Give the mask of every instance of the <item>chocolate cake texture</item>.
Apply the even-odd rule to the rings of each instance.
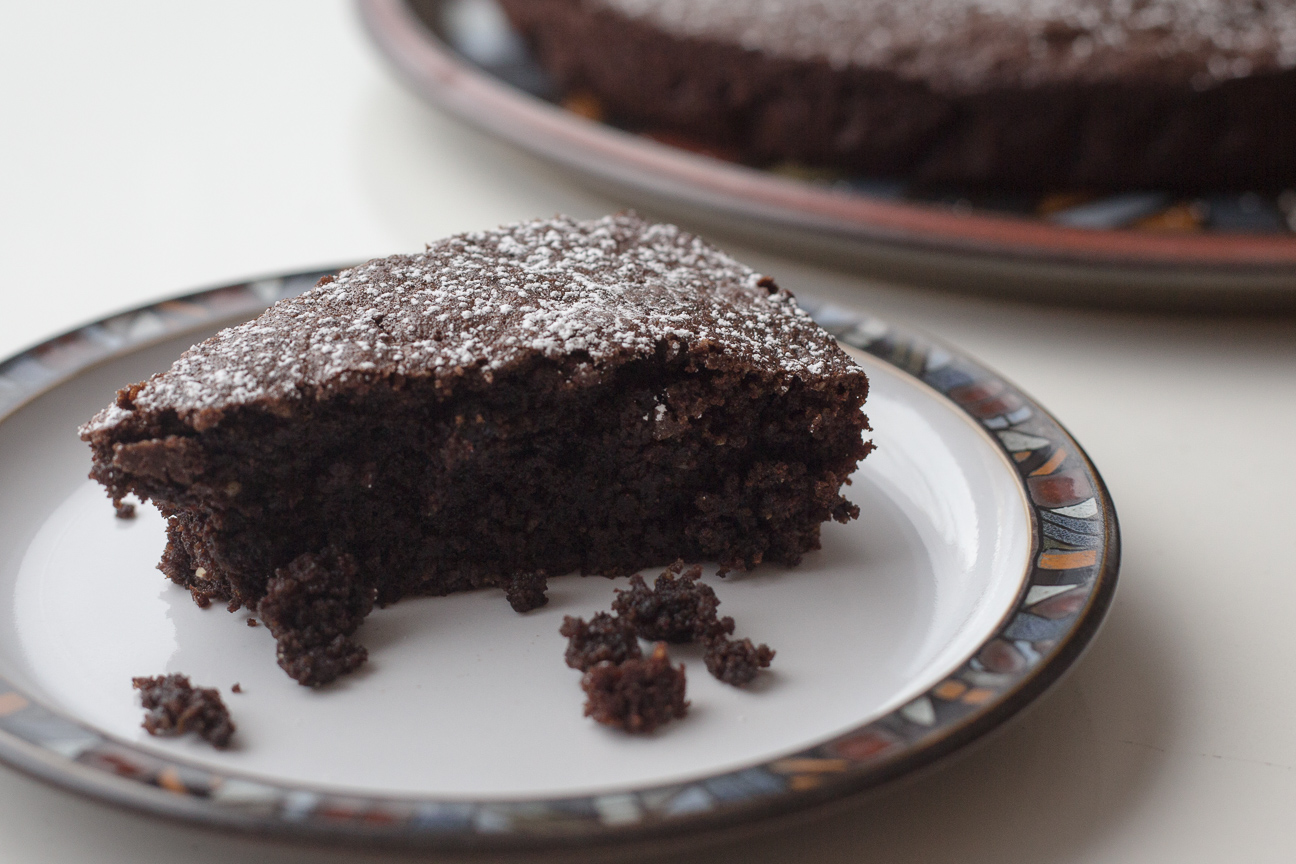
[[[193,732],[218,749],[226,749],[236,729],[218,691],[213,688],[193,687],[188,677],[182,674],[171,674],[163,676],[132,678],[133,687],[140,692],[141,702],[146,711],[142,725],[151,736],[173,737]],[[236,684],[233,692],[241,692]]]
[[[569,640],[565,656],[566,665],[584,672],[603,662],[618,664],[630,659],[639,659],[642,653],[634,627],[623,618],[599,611],[588,622],[581,618],[566,615],[559,632]]]
[[[562,88],[594,94],[614,117],[639,128],[672,130],[736,152],[754,165],[790,160],[871,175],[905,176],[919,184],[1038,191],[1064,189],[1278,190],[1296,180],[1296,0],[819,0],[501,0],[505,9]]]
[[[450,237],[417,254],[379,259],[321,280],[316,287],[190,349],[167,371],[130,386],[80,430],[93,451],[92,475],[115,501],[130,493],[155,503],[168,522],[168,543],[159,568],[203,605],[215,600],[252,609],[275,635],[282,667],[303,684],[320,685],[364,662],[355,634],[370,609],[409,596],[487,587],[504,588],[516,609],[533,608],[544,600],[544,577],[576,571],[616,576],[683,557],[749,568],[765,560],[793,565],[817,546],[821,522],[859,514],[839,490],[871,446],[862,440],[867,377],[778,285],[682,230],[622,214],[586,222],[561,217]]]
[[[759,675],[760,669],[769,667],[776,652],[764,644],[755,645],[750,639],[732,640],[722,636],[714,636],[707,640],[704,662],[709,672],[720,681],[740,687],[750,683]]]
[[[599,723],[633,733],[648,733],[671,720],[686,716],[689,703],[685,700],[686,680],[685,666],[672,666],[665,643],[657,642],[650,657],[628,659],[618,664],[603,661],[589,669],[582,678],[581,685],[587,697],[583,713]]]
[[[733,617],[718,617],[719,600],[711,587],[701,582],[701,565],[686,566],[683,560],[677,560],[661,573],[650,588],[639,573],[631,576],[628,588],[615,590],[611,613],[597,612],[589,622],[569,616],[565,617],[559,633],[569,639],[566,654],[567,665],[585,671],[604,664],[618,665],[641,656],[638,638],[664,644],[700,643],[704,648],[704,662],[709,672],[720,681],[740,687],[753,682],[762,668],[768,668],[776,652],[764,644],[756,645],[749,639],[730,639],[736,626]]]
[[[659,576],[650,589],[640,574],[632,575],[628,589],[616,591],[612,607],[619,618],[627,622],[643,639],[673,643],[685,643],[732,634],[735,625],[732,617],[719,618],[717,612],[719,601],[711,587],[699,581],[703,570],[698,564],[685,569],[682,561],[678,561]]]

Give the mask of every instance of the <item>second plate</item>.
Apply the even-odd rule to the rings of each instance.
[[[822,177],[820,172],[789,166],[773,171],[758,170],[701,153],[677,136],[635,134],[592,118],[588,98],[564,99],[544,82],[544,75],[491,0],[358,0],[364,21],[377,44],[409,84],[430,103],[491,134],[571,170],[588,181],[687,224],[820,261],[835,261],[876,274],[963,290],[1004,293],[1054,301],[1171,307],[1294,308],[1296,297],[1296,190],[1272,200],[1242,193],[1211,202],[1175,202],[1173,196],[1141,189],[1039,219],[1042,202],[1004,207],[1015,196],[944,196],[944,200],[922,200],[904,196],[902,182]],[[1141,219],[1163,226],[1153,230],[1130,230],[1124,227]]]

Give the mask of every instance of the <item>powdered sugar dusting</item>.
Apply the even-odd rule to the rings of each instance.
[[[1199,87],[1253,74],[1296,68],[1296,0],[904,0],[586,0],[683,36],[733,41],[745,48],[797,59],[823,59],[838,67],[882,68],[941,89],[968,89],[991,83],[1041,84],[1056,80],[1107,80],[1134,72],[1147,77],[1187,81]]]
[[[862,373],[784,290],[696,237],[671,225],[646,223],[631,213],[585,222],[559,217],[449,238],[414,256],[393,256],[347,270],[298,297],[280,301],[255,320],[224,331],[186,352],[168,372],[154,376],[132,397],[135,411],[173,410],[190,425],[229,407],[304,398],[358,381],[385,376],[430,376],[448,382],[466,373],[490,377],[538,355],[551,358],[577,356],[596,370],[658,351],[689,352],[710,366],[740,359],[788,378]],[[114,405],[99,414],[82,432],[117,426],[134,412]]]

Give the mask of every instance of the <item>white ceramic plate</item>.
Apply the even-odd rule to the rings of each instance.
[[[218,606],[202,611],[154,568],[165,542],[162,518],[146,505],[132,521],[118,520],[100,487],[85,479],[90,457],[75,430],[121,386],[164,368],[188,345],[230,318],[253,315],[268,299],[302,290],[316,273],[208,292],[104,321],[0,365],[0,400],[12,403],[0,428],[0,619],[0,758],[62,784],[147,810],[254,829],[472,848],[602,842],[730,824],[845,794],[925,763],[1002,721],[1059,675],[1093,633],[1111,596],[1118,558],[1115,519],[1101,482],[1075,443],[1029,400],[971,362],[878,323],[819,307],[819,319],[856,350],[872,381],[868,406],[878,448],[855,474],[849,494],[863,512],[851,525],[825,524],[822,549],[795,568],[767,566],[719,580],[710,566],[705,577],[744,635],[778,650],[772,669],[745,691],[712,680],[694,649],[672,649],[688,668],[690,714],[646,737],[626,736],[582,718],[579,674],[563,664],[562,617],[606,610],[620,581],[569,576],[550,581],[549,605],[523,616],[512,612],[498,590],[410,600],[373,614],[359,633],[371,656],[363,671],[320,691],[299,687],[276,666],[269,632]],[[220,752],[193,740],[149,738],[130,678],[182,671],[200,685],[220,688],[239,728],[234,748]]]

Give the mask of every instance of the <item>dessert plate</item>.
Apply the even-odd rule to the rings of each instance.
[[[645,737],[622,735],[582,718],[579,674],[563,665],[562,618],[608,608],[619,581],[571,575],[551,580],[548,606],[517,616],[497,590],[407,600],[371,615],[360,634],[372,658],[362,671],[319,691],[298,686],[276,667],[272,637],[242,613],[200,608],[154,569],[164,542],[162,517],[145,505],[132,520],[118,520],[102,491],[86,479],[90,455],[75,432],[121,386],[161,369],[193,341],[311,286],[322,273],[304,273],[200,292],[89,325],[0,363],[0,677],[0,760],[58,785],[134,809],[228,829],[450,849],[549,849],[663,838],[754,822],[866,789],[932,762],[1006,721],[1059,677],[1092,638],[1113,595],[1120,552],[1115,514],[1100,477],[1074,440],[1030,398],[967,357],[869,317],[802,302],[869,370],[876,449],[854,476],[848,495],[862,507],[859,521],[824,526],[821,548],[796,568],[766,566],[720,579],[711,565],[704,576],[744,635],[778,650],[772,668],[747,690],[717,683],[687,645],[671,650],[687,667],[691,713]],[[221,752],[190,740],[146,736],[130,677],[172,672],[219,689],[238,726],[234,748]]]
[[[1157,306],[1267,308],[1296,306],[1296,189],[1275,197],[1240,194],[1185,200],[1152,189],[1105,197],[988,195],[913,190],[897,179],[849,177],[790,164],[761,171],[729,161],[674,134],[622,129],[601,120],[601,108],[589,95],[557,93],[492,0],[357,0],[362,16],[375,42],[414,90],[429,102],[488,133],[574,171],[603,188],[687,224],[823,261],[832,260],[874,273],[964,290],[1010,293],[1037,299]]]

